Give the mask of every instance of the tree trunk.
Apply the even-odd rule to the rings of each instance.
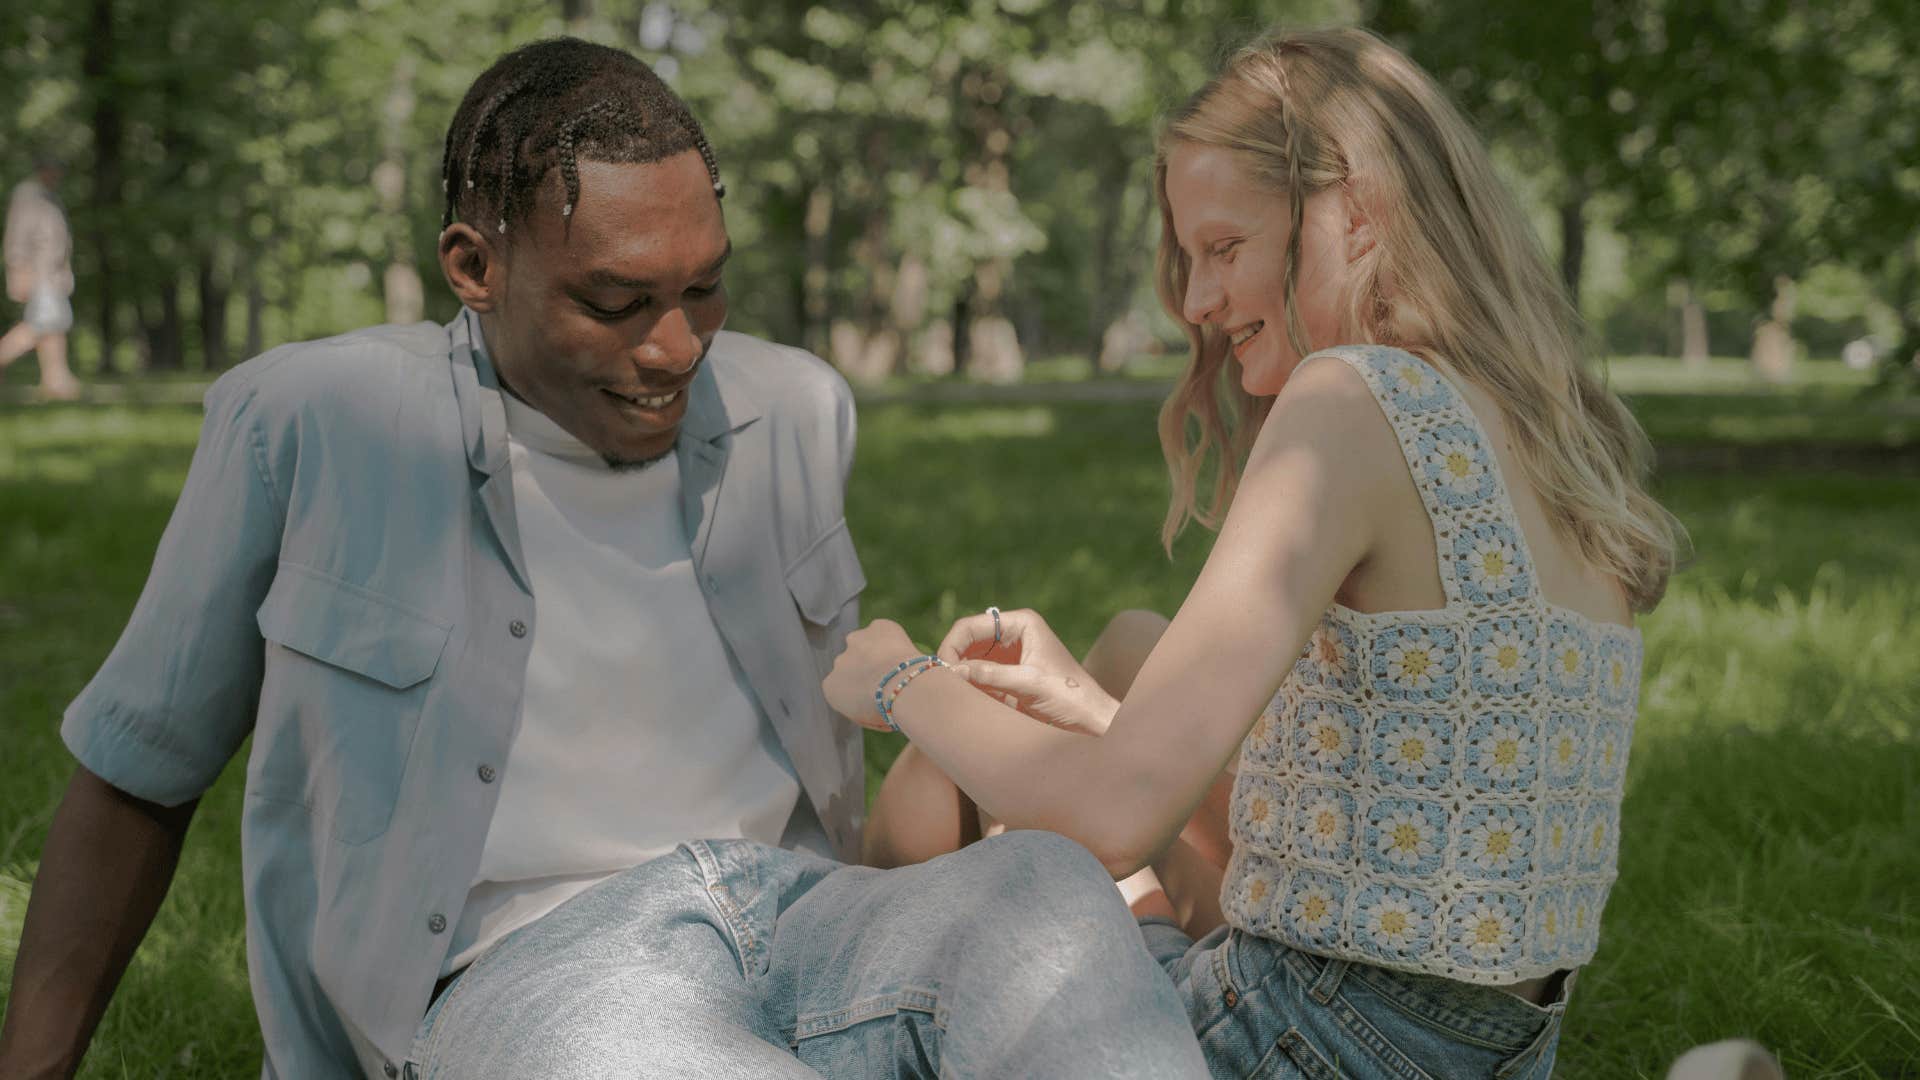
[[[834,206],[834,194],[828,183],[820,181],[809,188],[803,218],[804,244],[804,265],[802,279],[803,322],[802,340],[808,350],[822,356],[831,356],[828,326],[830,307],[830,235]]]
[[[1751,357],[1754,372],[1768,382],[1781,383],[1791,380],[1795,346],[1790,329],[1795,307],[1795,292],[1792,280],[1781,275],[1774,280],[1774,296],[1770,309],[1770,317],[1759,326],[1755,334]]]
[[[115,256],[122,197],[122,151],[124,126],[119,97],[109,74],[116,64],[114,0],[93,0],[83,49],[82,68],[87,86],[94,92],[91,119],[93,138],[91,210],[88,232],[96,263],[92,282],[96,298],[101,372],[110,371],[118,340],[117,327],[119,275]]]
[[[197,277],[201,344],[205,369],[209,371],[220,371],[230,364],[226,327],[227,321],[228,286],[221,280],[214,251],[208,250],[201,253]]]
[[[264,349],[264,316],[266,303],[260,267],[265,254],[257,248],[249,252],[245,271],[246,289],[246,324],[244,350],[246,357],[258,356]]]
[[[1585,209],[1588,197],[1583,185],[1576,184],[1562,199],[1558,208],[1562,244],[1560,271],[1571,302],[1577,311],[1580,306],[1586,234]]]
[[[179,284],[175,279],[169,278],[157,286],[156,292],[158,311],[152,310],[144,299],[140,304],[148,366],[155,371],[179,371],[184,369],[183,356],[182,325],[179,304]]]
[[[409,126],[415,107],[413,58],[404,54],[396,64],[383,109],[383,158],[373,171],[372,180],[385,222],[388,262],[382,278],[387,322],[393,323],[414,323],[424,318],[424,289],[413,255],[412,218],[408,211],[407,172]]]
[[[1690,281],[1682,281],[1680,287],[1681,359],[1688,368],[1700,368],[1708,363],[1710,356],[1710,346],[1707,323],[1704,308]]]
[[[1156,204],[1144,184],[1132,183],[1133,161],[1130,156],[1117,156],[1101,187],[1109,193],[1095,237],[1094,274],[1089,314],[1089,352],[1093,376],[1116,373],[1150,344],[1151,332],[1129,305],[1144,260],[1119,256],[1120,252],[1133,253]]]
[[[967,302],[969,310],[965,336],[956,339],[956,366],[971,378],[992,383],[1016,383],[1024,376],[1025,358],[1016,329],[1003,310],[1004,293],[1013,272],[1012,258],[1002,255],[984,259],[975,265]],[[1013,140],[1003,105],[1008,82],[1004,73],[986,70],[963,79],[963,91],[973,98],[971,116],[981,155],[966,169],[968,185],[994,192],[1010,191],[1008,158]]]

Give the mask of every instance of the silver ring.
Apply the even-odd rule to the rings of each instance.
[[[1000,644],[1002,639],[1001,624],[1001,613],[997,606],[990,606],[986,609],[986,613],[992,616],[994,628],[993,637],[995,644]]]

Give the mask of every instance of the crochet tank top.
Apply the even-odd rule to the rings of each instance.
[[[1364,614],[1336,604],[1324,615],[1293,670],[1243,744],[1230,812],[1234,851],[1222,888],[1222,911],[1238,929],[1317,954],[1484,984],[1508,984],[1580,965],[1593,956],[1601,910],[1614,877],[1624,770],[1637,704],[1642,649],[1639,631],[1595,620],[1542,599],[1531,556],[1485,432],[1456,389],[1433,368],[1399,349],[1363,345],[1326,350],[1361,374],[1394,429],[1434,530],[1444,608]]]

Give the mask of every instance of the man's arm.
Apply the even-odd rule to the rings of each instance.
[[[168,808],[127,795],[83,767],[77,767],[54,817],[31,894],[13,974],[11,994],[0,1036],[0,1075],[11,1078],[72,1077],[124,971],[168,889],[197,800]]]

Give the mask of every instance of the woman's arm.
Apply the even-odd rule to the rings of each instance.
[[[1386,468],[1405,469],[1390,430],[1362,381],[1342,363],[1330,360],[1299,368],[1279,398],[1254,446],[1237,498],[1196,584],[1146,663],[1103,738],[1089,738],[1044,727],[941,670],[915,680],[894,705],[893,718],[915,743],[984,809],[1010,826],[1051,829],[1082,842],[1119,878],[1132,874],[1168,847],[1282,681],[1344,579],[1370,550]],[[913,647],[897,625],[882,620],[856,634],[826,683],[829,700],[856,721],[877,727],[872,688]]]

